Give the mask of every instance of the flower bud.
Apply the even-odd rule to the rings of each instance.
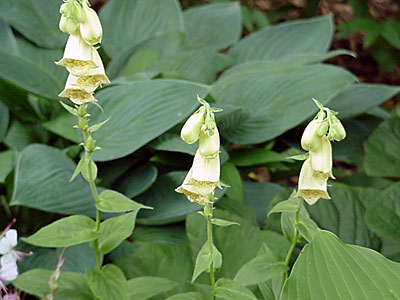
[[[323,120],[318,129],[318,133],[317,131],[318,136],[323,136],[327,134],[329,128],[329,124],[328,120]]]
[[[220,147],[220,140],[219,133],[217,127],[215,127],[213,131],[214,131],[214,134],[210,136],[206,135],[203,131],[200,132],[199,149],[200,153],[202,157],[208,159],[214,158],[219,155]]]
[[[192,144],[196,142],[199,138],[200,132],[201,127],[204,121],[204,109],[205,108],[201,107],[198,112],[197,112],[190,116],[188,120],[185,123],[181,131],[181,138],[184,142],[188,144]]]
[[[95,59],[97,51],[83,40],[79,34],[71,34],[67,42],[65,49],[63,58],[55,64],[66,67],[69,72],[75,76],[83,76],[87,74],[89,70],[99,67],[95,64]]]
[[[82,37],[88,44],[93,45],[100,43],[102,38],[102,27],[98,16],[96,12],[91,8],[87,5],[86,1],[85,0],[82,4],[83,10],[86,16],[85,21],[80,24],[80,30]]]
[[[318,134],[323,118],[323,114],[319,113],[316,118],[311,121],[307,126],[304,131],[301,140],[301,145],[304,150],[308,151],[315,150],[319,148],[321,144],[321,138]]]
[[[322,181],[326,181],[330,177],[334,179],[332,172],[332,151],[331,144],[327,137],[323,136],[321,139],[321,146],[315,151],[310,151],[309,154],[311,166],[313,170],[313,176],[318,180]]]
[[[61,16],[59,24],[59,29],[63,32],[70,34],[75,34],[77,30],[79,24],[75,22],[72,18],[67,17],[63,14],[61,14]]]
[[[331,140],[340,141],[344,139],[346,136],[346,132],[342,124],[339,119],[335,116],[331,116],[330,118],[331,122],[331,125],[329,130],[328,137]]]
[[[321,181],[317,179],[313,175],[313,170],[311,166],[311,162],[310,158],[305,160],[301,169],[299,178],[298,189],[296,196],[303,198],[310,206],[316,203],[319,198],[330,199],[330,197],[327,191],[327,180]]]

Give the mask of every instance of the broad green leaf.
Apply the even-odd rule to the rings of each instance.
[[[180,136],[176,134],[167,133],[162,135],[155,140],[150,145],[153,149],[163,151],[167,151],[185,153],[187,154],[194,155],[198,147],[196,143],[192,144],[188,144],[183,141]]]
[[[364,166],[367,174],[372,176],[385,177],[400,177],[400,118],[397,117],[381,123],[364,144],[365,153]]]
[[[93,295],[89,288],[84,275],[77,273],[62,271],[59,278],[59,289],[56,294],[57,298],[73,299],[80,300],[93,300]],[[34,295],[40,298],[44,296],[44,294],[49,292],[49,280],[54,271],[41,269],[35,269],[26,272],[18,276],[16,280],[13,281],[13,285],[19,289],[29,294]]]
[[[354,81],[354,77],[348,72],[340,68],[326,65],[313,65],[289,69],[278,68],[274,70],[266,69],[262,71],[250,72],[232,72],[222,77],[212,86],[211,94],[218,100],[217,104],[226,104],[242,109],[239,112],[220,121],[221,135],[231,142],[240,143],[260,143],[271,139],[296,126],[315,114],[316,108],[311,98],[315,98],[321,101],[325,105],[339,92]]]
[[[49,212],[65,214],[83,214],[95,216],[95,207],[94,200],[91,194],[89,186],[81,177],[77,177],[73,182],[69,183],[71,177],[75,168],[75,163],[59,150],[45,145],[36,144],[26,147],[19,157],[16,168],[14,183],[14,188],[11,205],[18,205],[25,206]]]
[[[257,165],[274,162],[286,161],[286,157],[279,153],[268,149],[256,148],[251,148],[253,149],[248,149],[235,151],[230,154],[230,162],[237,166],[250,166]]]
[[[2,10],[2,17],[18,31],[27,38],[40,46],[48,48],[62,48],[68,35],[61,32],[58,27],[59,17],[60,19],[59,9],[61,4],[57,1],[37,0],[33,1],[27,0],[14,0],[10,6],[5,3],[0,3],[0,10]]]
[[[133,210],[137,211],[142,208],[149,208],[138,203],[128,198],[124,195],[115,191],[111,190],[105,190],[99,195],[100,199],[100,202],[96,204],[96,208],[104,212],[124,212]]]
[[[238,62],[261,59],[277,59],[301,53],[312,53],[319,54],[327,51],[330,45],[334,29],[332,15],[322,17],[318,17],[304,20],[297,20],[269,27],[249,35],[237,43],[230,49],[229,54]]]
[[[205,298],[200,293],[194,292],[189,292],[187,293],[183,293],[174,295],[164,300],[205,300]]]
[[[241,300],[257,300],[257,299],[253,293],[247,288],[239,283],[230,279],[224,278],[222,278],[217,281],[216,285],[217,285],[216,291],[216,295],[218,299]]]
[[[333,98],[329,104],[329,108],[335,111],[339,112],[338,118],[347,118],[364,113],[373,108],[381,104],[385,101],[391,98],[400,92],[400,87],[374,84],[355,84],[343,91]]]
[[[131,238],[136,242],[145,243],[154,243],[174,245],[184,243],[187,239],[187,237],[184,228],[179,224],[174,225],[158,226],[137,226]]]
[[[86,276],[87,282],[91,290],[96,297],[101,300],[108,300],[112,299],[127,300],[129,299],[127,281],[124,275],[120,269],[114,265],[110,264],[103,266],[100,272],[91,269],[87,269]]]
[[[161,293],[168,291],[176,287],[177,283],[167,279],[160,277],[145,276],[147,277],[140,277],[132,279],[128,281],[128,292],[130,300],[145,300],[150,298]]]
[[[82,139],[82,134],[79,129],[73,128],[73,126],[79,121],[76,117],[67,112],[63,112],[58,115],[53,117],[47,121],[42,123],[42,126],[51,132],[56,134],[66,139],[75,143],[80,143]]]
[[[3,142],[8,148],[13,150],[17,152],[20,152],[31,143],[40,142],[44,142],[40,139],[45,138],[45,134],[43,131],[39,132],[43,134],[40,138],[37,131],[35,131],[39,128],[34,126],[34,125],[23,123],[17,120],[13,120],[10,126],[6,136]]]
[[[143,243],[136,251],[117,260],[115,263],[121,268],[128,278],[134,278],[142,276],[153,276],[167,278],[176,282],[182,287],[189,282],[193,272],[193,261],[188,243],[183,243],[176,245],[169,245],[154,243]]]
[[[183,31],[183,19],[181,10],[178,1],[174,0],[167,0],[160,2],[157,0],[149,0],[145,1],[135,0],[111,0],[101,9],[100,16],[104,30],[104,34],[102,44],[106,52],[109,56],[114,57],[126,49],[154,37],[159,36],[168,32],[177,31]],[[118,16],[117,20],[114,16]]]
[[[18,250],[25,252],[33,251],[34,255],[26,257],[23,263],[19,265],[19,270],[21,274],[32,269],[40,268],[54,271],[56,268],[60,254],[63,249],[61,248],[54,249],[37,247],[20,241],[18,244]],[[85,243],[69,247],[64,250],[63,257],[65,257],[65,261],[61,271],[66,272],[75,272],[84,274],[87,268],[96,268],[95,256],[93,250],[89,245],[89,243]]]
[[[146,164],[148,165],[141,166],[132,170],[127,173],[117,182],[116,189],[130,198],[135,197],[141,194],[150,188],[157,178],[158,171],[156,167],[151,164]]]
[[[102,222],[100,226],[100,233],[98,241],[99,245],[100,252],[104,254],[108,253],[118,246],[123,241],[131,235],[135,225],[135,221],[138,210],[137,208],[135,211],[119,216],[110,218]]]
[[[18,53],[18,50],[16,40],[14,35],[9,25],[0,17],[0,44],[2,45],[2,49],[0,49],[1,52],[10,53]]]
[[[230,187],[228,189],[227,187],[226,195],[227,197],[232,199],[236,199],[239,201],[243,201],[244,196],[243,191],[242,179],[238,170],[232,163],[228,162],[225,162],[221,167],[221,180]]]
[[[400,209],[399,205],[400,189],[400,183],[395,183],[381,192],[378,196],[371,201],[371,205],[367,209],[365,217],[365,221],[369,229],[384,237],[395,241],[399,241],[400,235],[399,231],[400,221]]]
[[[400,26],[400,22],[394,19],[389,19],[384,22],[381,30],[381,34],[384,39],[393,46],[397,48],[398,49],[400,49],[400,36],[398,32],[399,32]]]
[[[276,194],[283,189],[280,185],[274,183],[266,182],[252,182],[244,181],[243,183],[244,195],[246,204],[251,207],[256,216],[258,224],[263,227],[266,225],[267,213],[267,208],[269,204]]]
[[[400,265],[389,260],[380,254],[372,250],[357,246],[349,245],[343,243],[333,234],[327,231],[320,231],[314,238],[310,244],[306,245],[296,262],[289,278],[284,287],[280,300],[305,300],[303,299],[315,300],[350,299],[365,300],[388,299],[395,299],[400,297],[400,286],[397,284],[400,279]]]
[[[264,254],[256,257],[241,267],[241,268],[235,276],[234,280],[246,286],[261,283],[271,278],[278,276],[283,276],[281,275],[289,269],[283,262],[272,261],[269,254]]]
[[[14,160],[15,154],[14,152],[9,150],[9,151],[0,152],[0,182],[3,184],[7,176],[12,170],[14,167]]]
[[[187,214],[201,210],[203,206],[196,203],[192,203],[182,194],[175,192],[176,188],[181,185],[186,175],[186,172],[177,171],[175,172],[171,172],[158,178],[154,185],[146,192],[138,197],[137,201],[147,206],[153,207],[153,210],[142,210],[139,214],[137,220],[137,224],[152,225],[160,225],[177,222],[184,220]],[[216,197],[220,197],[222,195],[222,191],[216,188]]]
[[[223,49],[231,45],[240,38],[241,30],[241,24],[240,7],[238,3],[234,2],[228,3],[218,3],[192,7],[185,10],[183,14],[185,26],[186,40],[186,45],[190,48],[210,48],[218,50]]]
[[[208,87],[181,81],[173,80],[154,80],[137,82],[127,85],[112,87],[105,89],[97,95],[104,110],[103,114],[98,108],[94,107],[90,112],[92,115],[92,122],[96,123],[110,117],[110,121],[104,125],[102,129],[94,134],[98,146],[103,148],[93,154],[94,159],[98,161],[107,161],[125,156],[135,151],[150,141],[176,125],[187,117],[198,105],[196,98],[196,94],[203,95],[207,92]]]
[[[213,226],[213,237],[215,245],[221,253],[224,261],[219,272],[216,273],[217,278],[223,277],[228,278],[233,278],[241,267],[250,260],[257,256],[259,250],[265,243],[273,252],[284,255],[289,247],[289,242],[281,235],[277,233],[269,231],[262,231],[258,227],[251,224],[244,219],[236,216],[228,212],[219,210],[215,210],[213,214],[215,218],[225,219],[239,223],[240,226],[219,227]],[[186,220],[186,229],[192,251],[193,260],[194,259],[207,239],[206,220],[205,222],[204,217],[198,214],[190,214]]]
[[[222,263],[222,256],[218,249],[213,244],[213,255],[211,255],[210,247],[208,241],[206,241],[200,250],[198,254],[196,259],[195,266],[193,274],[191,281],[193,283],[201,273],[210,271],[211,262],[213,265],[214,270],[218,269],[221,267]]]
[[[75,215],[69,217],[63,218],[41,228],[36,233],[23,240],[30,244],[43,247],[66,247],[92,241],[98,237],[98,233],[94,232],[95,222],[87,216]]]
[[[113,58],[107,68],[107,72],[110,78],[116,78],[118,75],[123,78],[134,79],[134,74],[143,74],[148,67],[163,57],[173,54],[183,49],[184,39],[184,34],[181,32],[170,32],[154,37],[143,42],[137,45],[134,45],[128,48]],[[150,74],[150,78],[154,76],[154,74]]]
[[[291,212],[296,212],[298,208],[298,204],[299,204],[298,198],[294,197],[291,196],[289,199],[278,203],[268,212],[268,216],[274,213]]]
[[[336,234],[344,242],[372,248],[376,248],[378,244],[376,237],[373,233],[369,231],[364,220],[366,211],[369,206],[380,198],[378,189],[355,187],[339,183],[335,183],[328,190],[331,200],[320,199],[316,204],[306,207],[312,219],[317,223],[320,228],[328,230]]]

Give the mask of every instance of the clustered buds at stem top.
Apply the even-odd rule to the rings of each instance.
[[[219,157],[220,147],[220,140],[218,130],[216,126],[214,114],[217,110],[211,107],[205,100],[198,97],[199,102],[203,105],[187,120],[181,131],[181,139],[187,143],[191,144],[199,140],[199,148],[196,152],[192,167],[185,178],[183,184],[175,190],[179,193],[184,193],[190,202],[207,203],[214,199],[209,196],[213,194],[216,187],[221,188],[220,179],[220,161]]]
[[[94,91],[99,87],[110,82],[105,73],[103,63],[99,54],[93,46],[101,42],[102,34],[102,29],[99,18],[94,10],[90,8],[88,0],[68,0],[61,5],[60,11],[61,15],[60,24],[60,30],[70,34],[65,49],[63,58],[55,64],[63,66],[70,72],[64,89],[58,96],[68,98],[74,103],[79,105],[90,102],[95,102],[96,100],[93,95]]]
[[[336,116],[337,113],[325,107],[315,99],[313,99],[315,103],[320,109],[316,116],[307,126],[302,136],[301,145],[304,150],[309,151],[309,156],[304,162],[300,172],[297,195],[305,200],[308,204],[312,205],[320,198],[330,199],[327,190],[327,181],[329,177],[335,179],[332,173],[332,152],[331,141],[339,141],[345,138],[346,134],[344,128]]]

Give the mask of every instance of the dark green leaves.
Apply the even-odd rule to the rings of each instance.
[[[206,241],[200,250],[197,256],[194,271],[192,278],[192,284],[200,274],[206,271],[209,271],[211,263],[213,263],[213,265],[214,269],[218,269],[221,267],[222,263],[222,255],[218,250],[213,244],[213,252],[211,256],[210,246],[208,242],[209,241]]]
[[[99,235],[94,231],[95,223],[93,220],[85,216],[75,215],[73,216],[67,217],[54,222],[51,224],[44,227],[28,238],[24,239],[25,242],[38,246],[47,247],[66,247],[95,240]]]
[[[132,279],[128,281],[128,292],[130,300],[145,300],[150,298],[156,295],[170,290],[176,287],[176,283],[170,280],[164,278],[158,277],[147,276],[145,277],[140,277]]]
[[[221,299],[238,300],[257,300],[257,299],[253,293],[248,289],[237,282],[234,281],[229,279],[223,278],[222,278],[217,281],[216,296]]]
[[[122,194],[112,190],[104,190],[100,195],[100,202],[95,206],[100,210],[104,212],[124,212],[133,210],[137,211],[141,208],[149,208],[138,203],[128,198]]]

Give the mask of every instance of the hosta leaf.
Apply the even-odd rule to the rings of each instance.
[[[125,156],[133,152],[185,119],[198,105],[196,94],[205,95],[208,89],[206,86],[175,80],[154,80],[137,82],[127,85],[112,87],[106,89],[97,94],[105,113],[94,107],[90,113],[92,114],[92,121],[94,124],[109,118],[111,119],[104,125],[100,131],[93,133],[98,145],[102,149],[93,154],[94,159],[98,161],[107,161]]]
[[[218,100],[218,104],[226,104],[243,109],[239,112],[220,121],[221,134],[231,142],[242,143],[260,143],[271,139],[294,127],[315,114],[316,110],[311,98],[315,98],[326,104],[345,87],[351,84],[355,79],[351,74],[344,70],[336,67],[325,65],[313,65],[288,69],[282,68],[266,69],[262,71],[240,72],[232,72],[220,78],[212,87],[211,94]]]
[[[100,15],[104,31],[104,36],[102,44],[107,54],[112,57],[131,46],[137,45],[141,42],[168,32],[177,31],[183,31],[183,20],[181,10],[178,1],[174,0],[167,0],[160,2],[157,0],[148,0],[144,1],[136,0],[110,0],[101,10]]]
[[[294,55],[301,53],[314,53],[316,54],[325,52],[329,48],[334,30],[332,16],[328,15],[323,17],[318,17],[305,20],[298,20],[268,27],[249,35],[241,40],[230,49],[229,53],[237,62],[241,62],[249,60],[266,59],[277,59]]]
[[[234,2],[228,3],[215,3],[207,5],[197,6],[186,9],[183,14],[185,26],[186,37],[186,43],[189,48],[212,48],[218,50],[225,48],[231,45],[239,39],[241,32],[241,24],[240,7],[238,3]]]
[[[170,290],[176,287],[177,283],[167,279],[159,277],[143,276],[144,277],[139,277],[132,279],[128,281],[128,291],[130,300],[145,300],[150,298],[156,295]]]
[[[312,300],[350,299],[359,300],[392,299],[400,298],[400,286],[397,284],[400,279],[400,264],[390,261],[380,254],[374,251],[362,247],[344,244],[332,233],[325,231],[320,231],[314,238],[310,244],[306,245],[296,262],[289,278],[284,287],[280,300],[301,300],[305,299]]]

